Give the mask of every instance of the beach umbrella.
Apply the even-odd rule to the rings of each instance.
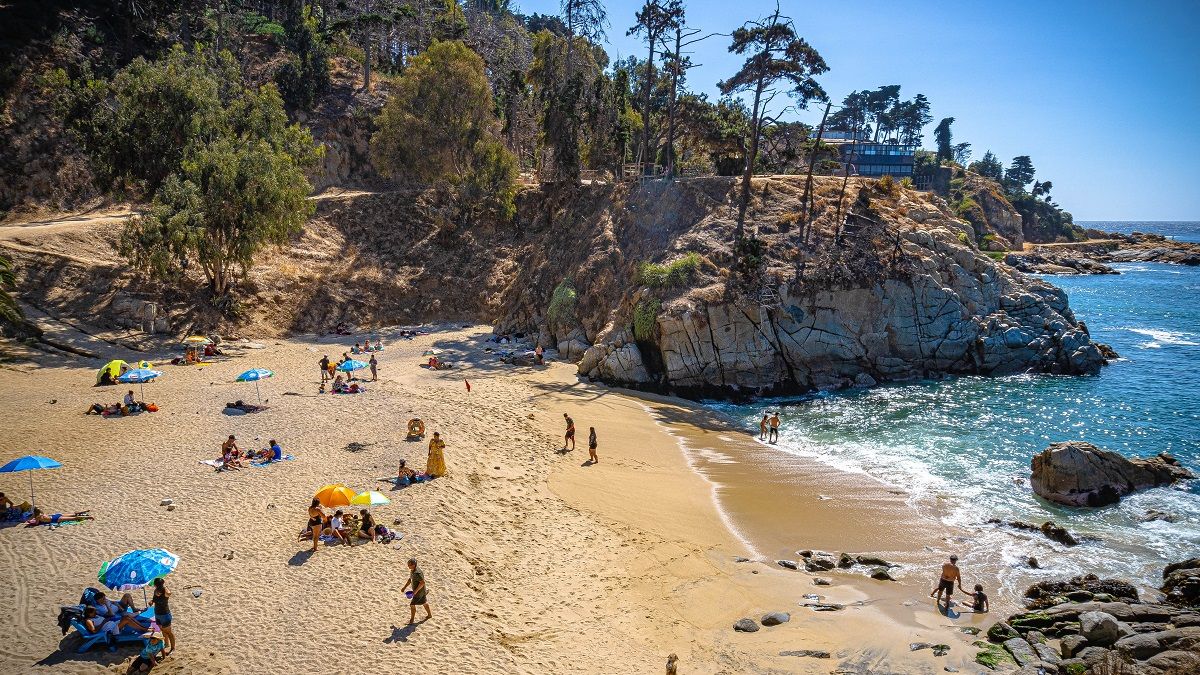
[[[347,372],[347,373],[368,367],[368,363],[354,359],[350,359],[337,366],[337,371]]]
[[[389,504],[391,500],[380,492],[371,490],[363,492],[355,496],[351,501],[351,505],[366,506],[376,506]]]
[[[351,504],[356,495],[353,491],[341,484],[332,484],[322,487],[314,496],[321,505],[327,508],[333,508],[352,505]]]
[[[153,380],[163,374],[159,371],[145,368],[141,368],[128,371],[118,377],[117,381],[123,383],[138,383],[141,391],[143,402],[144,400],[144,383]]]
[[[211,343],[211,339],[206,336],[196,335],[185,337],[182,342],[185,344],[191,344],[195,345]]]
[[[36,470],[58,468],[63,465],[57,461],[47,457],[30,455],[13,460],[0,467],[0,473],[10,473],[26,471],[30,471],[30,480],[31,504],[36,505],[33,484],[33,476],[32,471]]]
[[[258,382],[262,379],[270,378],[274,375],[273,371],[261,368],[255,368],[242,373],[236,377],[236,381],[243,382],[253,381],[256,385],[256,391],[260,404],[262,400]]]
[[[146,587],[158,578],[164,577],[175,569],[179,561],[178,556],[160,548],[131,551],[102,564],[97,576],[99,582],[111,590],[126,591]]]

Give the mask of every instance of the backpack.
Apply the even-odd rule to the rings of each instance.
[[[72,621],[76,621],[82,624],[84,620],[84,614],[83,607],[79,605],[69,605],[65,606],[60,606],[60,612],[58,616],[57,623],[64,636],[70,630]]]

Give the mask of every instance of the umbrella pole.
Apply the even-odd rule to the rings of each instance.
[[[261,394],[259,386],[259,381],[255,379],[256,391],[256,392],[258,399],[259,404],[261,404],[262,403]]]
[[[143,589],[144,603],[149,607],[149,603],[148,598],[146,592],[146,587],[144,586],[141,588]]]
[[[145,402],[144,391],[144,383],[139,383],[140,390],[142,402],[143,403]]]
[[[32,471],[29,471],[30,482],[31,498],[31,502],[34,508],[36,508],[36,501],[34,492],[33,479],[33,475]]]

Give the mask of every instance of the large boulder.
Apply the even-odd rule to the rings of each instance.
[[[1170,564],[1165,567],[1163,573],[1164,582],[1161,589],[1166,596],[1167,602],[1186,607],[1200,607],[1200,558],[1192,558],[1187,560]]]
[[[1117,619],[1110,614],[1099,611],[1090,611],[1079,614],[1080,628],[1080,635],[1086,639],[1089,645],[1100,646],[1107,646],[1115,644],[1120,637],[1120,633]]]
[[[616,384],[647,384],[651,379],[643,361],[642,355],[638,346],[632,342],[610,351],[596,367],[599,375],[604,381]]]
[[[1048,500],[1067,505],[1096,507],[1116,503],[1124,496],[1141,489],[1169,485],[1179,480],[1195,477],[1166,452],[1151,458],[1130,460],[1118,454],[1081,441],[1070,441],[1052,444],[1032,459],[1032,487],[1035,493]]]

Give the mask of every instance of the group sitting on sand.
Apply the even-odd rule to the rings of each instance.
[[[158,410],[157,404],[140,402],[135,399],[133,390],[129,390],[123,398],[122,402],[109,405],[94,403],[89,407],[85,414],[107,416],[119,415],[124,416],[145,411],[154,412]]]
[[[382,341],[378,339],[376,344],[372,345],[369,339],[365,339],[361,347],[358,343],[355,343],[351,350],[351,354],[363,354],[375,352],[384,350],[383,349]]]
[[[243,468],[245,462],[258,464],[280,461],[285,458],[281,446],[275,439],[270,439],[268,447],[255,451],[243,451],[237,444],[235,435],[230,434],[221,446],[221,457],[219,470],[231,470]]]
[[[322,538],[330,544],[354,545],[355,540],[363,540],[375,543],[389,543],[395,540],[397,533],[376,522],[367,508],[360,509],[358,514],[345,514],[340,508],[331,514],[325,512],[319,500],[314,497],[308,511],[309,519],[306,528],[299,533],[299,540],[306,540],[311,536],[313,545],[309,552],[315,553]]]

